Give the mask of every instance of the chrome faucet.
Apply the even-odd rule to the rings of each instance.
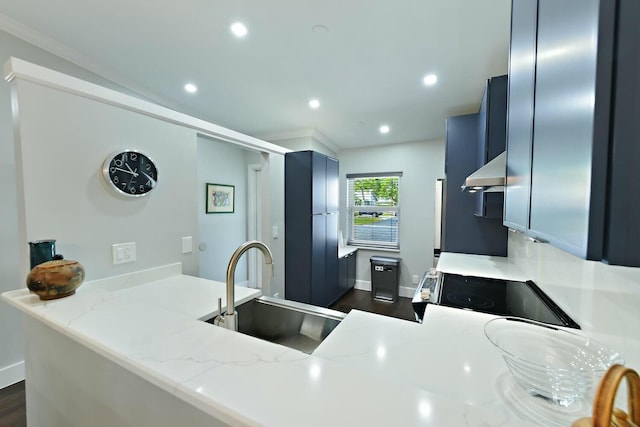
[[[238,330],[237,319],[237,312],[235,311],[234,278],[237,263],[242,255],[251,248],[258,248],[264,255],[266,264],[271,266],[271,273],[274,274],[273,265],[273,260],[271,251],[265,244],[259,241],[248,241],[238,247],[231,257],[228,266],[226,276],[226,293],[227,309],[226,313],[222,314],[222,307],[221,298],[218,298],[218,314],[214,324],[236,331]]]

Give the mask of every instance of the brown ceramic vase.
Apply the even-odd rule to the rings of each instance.
[[[28,275],[26,281],[28,289],[38,295],[41,300],[48,300],[60,298],[74,294],[76,289],[82,284],[85,276],[85,271],[83,267],[79,262],[71,260],[53,260],[38,265],[33,268]]]

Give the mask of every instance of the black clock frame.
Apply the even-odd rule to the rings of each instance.
[[[158,179],[158,169],[154,161],[147,155],[137,150],[128,149],[119,151],[107,157],[103,165],[103,175],[109,186],[118,194],[130,197],[142,197],[148,194],[156,187]]]

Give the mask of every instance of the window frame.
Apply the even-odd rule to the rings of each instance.
[[[347,190],[346,205],[347,245],[371,249],[396,251],[400,251],[400,234],[401,212],[400,206],[401,192],[402,172],[383,172],[381,173],[359,173],[346,175],[346,184]],[[356,211],[362,211],[364,206],[383,208],[379,211],[388,212],[393,212],[396,219],[395,230],[395,241],[359,239],[356,239],[354,233],[356,225],[355,220],[356,216],[354,215]],[[392,206],[363,204],[361,205],[356,205],[355,188],[354,190],[356,180],[361,179],[378,179],[381,178],[397,178],[397,202]],[[375,209],[366,209],[372,211]]]

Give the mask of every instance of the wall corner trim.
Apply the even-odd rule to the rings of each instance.
[[[238,145],[247,148],[269,153],[284,155],[291,150],[230,129],[219,126],[144,100],[73,77],[11,56],[4,65],[4,79],[10,82],[17,78],[26,80],[38,84],[139,113],[154,118],[195,130],[200,134]]]

